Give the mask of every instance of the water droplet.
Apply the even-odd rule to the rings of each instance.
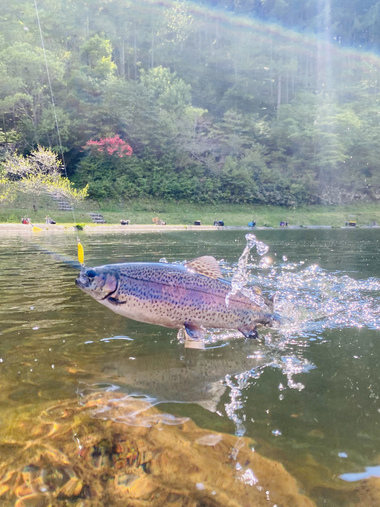
[[[272,342],[272,337],[269,333],[266,337],[265,335],[265,345],[270,345]]]
[[[346,458],[349,456],[344,452],[339,452],[338,455],[340,458]]]
[[[285,263],[288,259],[284,254],[282,257],[282,259]]]
[[[247,242],[247,246],[250,250],[254,245],[255,247],[256,241],[256,236],[253,234],[247,234],[246,233],[245,238]]]
[[[272,429],[272,434],[275,436],[281,436],[282,434],[281,430],[277,429],[273,430]]]
[[[38,330],[39,328],[39,326],[35,326],[34,328],[33,326],[33,330]]]
[[[256,248],[258,255],[260,255],[261,256],[266,254],[269,250],[269,246],[264,243],[260,241],[259,240],[256,244]]]
[[[258,481],[258,479],[250,468],[247,468],[241,475],[239,478],[239,480],[245,484],[250,486],[254,486],[257,485]]]
[[[164,258],[162,258],[158,261],[161,263],[168,263],[167,259],[163,257]]]
[[[269,268],[272,263],[272,259],[269,257],[263,257],[260,262],[259,265],[260,268]]]

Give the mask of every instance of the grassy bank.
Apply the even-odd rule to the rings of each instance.
[[[279,227],[280,220],[296,226],[328,225],[339,228],[344,225],[350,215],[355,215],[358,227],[368,225],[374,222],[380,223],[380,204],[360,204],[340,206],[311,206],[294,209],[279,207],[224,204],[204,205],[181,202],[139,201],[124,204],[112,203],[101,205],[89,202],[75,208],[74,213],[70,212],[59,211],[57,203],[48,199],[42,199],[37,203],[35,211],[31,202],[19,200],[11,205],[0,207],[0,223],[20,223],[23,216],[29,216],[34,223],[43,223],[47,214],[59,223],[92,223],[89,212],[102,213],[107,224],[118,224],[121,219],[128,219],[134,224],[152,224],[152,217],[157,217],[169,224],[192,224],[196,220],[201,220],[203,225],[212,225],[215,220],[223,220],[226,226],[247,226],[250,221],[255,220],[258,226]]]

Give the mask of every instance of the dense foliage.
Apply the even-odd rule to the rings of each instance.
[[[12,150],[27,154],[40,145],[60,151],[49,83],[50,77],[63,149],[70,179],[82,187],[89,181],[89,196],[95,199],[127,199],[144,196],[176,200],[268,203],[295,206],[302,203],[345,202],[380,199],[379,92],[378,76],[380,61],[371,51],[379,51],[380,2],[372,0],[229,0],[198,4],[177,1],[166,3],[150,0],[39,0],[37,4],[46,52],[46,63],[33,2],[3,0],[0,15],[0,146],[3,154]]]

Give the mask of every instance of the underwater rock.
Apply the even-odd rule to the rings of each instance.
[[[362,505],[368,507],[378,507],[380,504],[380,478],[372,477],[364,480],[358,481],[355,491],[358,498],[357,505]]]
[[[244,507],[276,505],[295,507],[311,507],[316,504],[300,493],[296,480],[284,469],[281,463],[265,458],[253,451],[251,440],[201,429],[190,420],[161,413],[146,400],[111,392],[95,392],[86,396],[80,405],[73,401],[63,402],[46,410],[37,418],[20,418],[12,423],[12,439],[2,443],[0,450],[3,458],[0,464],[0,502],[2,506],[15,505],[19,507],[41,505],[95,507],[107,505],[126,507],[165,507]]]

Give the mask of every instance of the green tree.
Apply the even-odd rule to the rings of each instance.
[[[9,154],[0,167],[0,202],[12,201],[20,194],[27,194],[33,196],[40,195],[46,193],[69,199],[71,201],[82,201],[87,195],[88,186],[80,190],[76,190],[71,182],[62,175],[63,167],[56,154],[49,150],[39,147],[27,157],[15,154]]]
[[[109,40],[97,34],[95,34],[84,43],[81,47],[82,58],[85,65],[83,68],[84,72],[90,77],[96,79],[104,80],[113,74],[116,68],[116,64],[112,60],[112,45]]]
[[[40,140],[40,125],[44,109],[51,107],[51,98],[48,83],[48,76],[46,70],[45,59],[41,48],[34,47],[29,44],[16,42],[13,46],[0,52],[0,64],[4,73],[4,78],[0,86],[0,113],[3,118],[3,126],[4,132],[16,129],[22,136],[25,147],[34,147]],[[47,51],[46,53],[51,79],[55,87],[60,86],[63,80],[64,66],[54,55]],[[50,131],[55,130],[53,121],[50,126]]]

